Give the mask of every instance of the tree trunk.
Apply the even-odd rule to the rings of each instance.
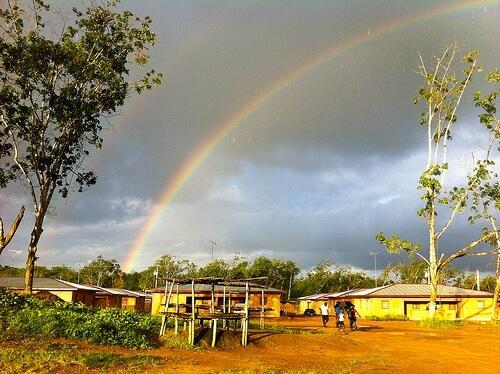
[[[35,215],[35,220],[34,227],[31,234],[30,242],[28,248],[28,254],[26,262],[25,277],[25,287],[24,292],[28,294],[32,294],[33,286],[34,271],[35,263],[37,259],[36,254],[37,250],[37,246],[40,238],[43,231],[43,222],[45,217],[46,209],[45,203],[44,206],[40,207],[37,211]]]
[[[429,311],[429,318],[431,319],[435,318],[437,296],[438,276],[437,251],[437,246],[435,232],[435,220],[434,199],[432,194],[431,196],[431,208],[429,214],[428,227],[429,225],[429,277],[431,289],[430,288]]]
[[[492,310],[492,319],[495,320],[498,318],[497,313],[497,304],[499,300],[500,288],[500,250],[497,254],[496,278],[496,284],[494,292]]]

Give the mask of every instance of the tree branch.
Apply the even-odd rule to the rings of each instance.
[[[496,233],[494,232],[488,232],[484,234],[478,239],[470,243],[464,247],[454,253],[444,260],[440,260],[438,265],[438,269],[441,269],[447,266],[451,262],[457,258],[463,257],[471,254],[469,252],[483,242],[485,242],[495,237]]]
[[[24,204],[18,213],[9,230],[9,231],[5,237],[4,236],[4,231],[3,222],[1,218],[0,219],[0,255],[8,244],[9,244],[18,228],[22,219],[23,219],[24,214],[25,210]]]
[[[38,201],[35,190],[34,185],[27,171],[24,167],[19,160],[19,151],[17,143],[15,136],[10,127],[5,120],[3,114],[0,114],[0,120],[8,131],[12,138],[15,153],[14,156],[14,160],[17,166],[19,167],[26,178],[29,184],[30,193],[31,193],[33,200],[35,212],[38,210]]]

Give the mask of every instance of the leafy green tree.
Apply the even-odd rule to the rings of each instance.
[[[493,162],[490,155],[491,144],[498,143],[498,130],[486,128],[492,139],[484,157],[478,160],[473,170],[468,176],[463,186],[455,186],[445,187],[445,178],[449,167],[448,160],[448,151],[453,129],[457,122],[457,110],[474,73],[482,71],[477,62],[477,51],[470,52],[462,60],[465,65],[462,79],[457,78],[452,69],[458,50],[455,44],[445,49],[443,53],[435,58],[435,65],[431,70],[420,57],[420,72],[423,79],[423,84],[414,103],[423,102],[425,110],[420,119],[420,124],[427,129],[427,162],[419,181],[418,187],[422,192],[423,207],[417,213],[425,220],[428,231],[428,256],[423,256],[419,252],[422,246],[400,238],[395,234],[388,238],[382,233],[378,233],[376,239],[392,253],[404,251],[418,255],[428,264],[431,289],[429,304],[429,317],[434,318],[436,309],[437,289],[440,277],[439,273],[456,259],[464,256],[484,254],[489,252],[478,253],[477,249],[482,244],[493,240],[497,234],[495,230],[484,228],[482,234],[459,249],[454,249],[449,253],[439,251],[441,240],[459,214],[478,206],[478,201],[474,199],[474,194],[478,187],[486,181],[490,181],[494,175],[492,169]],[[476,211],[474,217],[478,219],[478,214],[485,218],[482,212]]]
[[[198,276],[201,277],[229,278],[230,270],[230,266],[228,262],[222,259],[215,259],[203,267],[198,270]]]
[[[54,266],[47,270],[46,276],[60,279],[76,283],[78,280],[78,272],[65,265],[61,265],[63,266]]]
[[[145,270],[139,273],[139,288],[142,290],[148,289],[155,286],[164,286],[165,282],[164,278],[180,278],[197,277],[197,268],[195,264],[188,260],[176,260],[174,255],[167,254],[155,261],[154,265],[150,266]],[[154,276],[156,272],[157,276]]]
[[[132,273],[124,273],[123,276],[123,287],[128,290],[136,291],[140,291],[141,290],[140,285],[140,273],[139,273],[135,271],[130,272]]]
[[[0,265],[0,277],[19,277],[23,275],[24,271],[24,269],[12,267],[10,266],[4,266]]]
[[[294,297],[298,297],[303,296],[320,293],[328,293],[344,291],[359,288],[364,288],[373,286],[374,280],[368,277],[364,273],[353,271],[349,266],[336,266],[333,260],[323,260],[304,276],[297,279],[293,286],[292,293]]]
[[[495,236],[491,239],[491,243],[495,248],[494,253],[496,257],[496,283],[493,291],[493,305],[496,305],[499,300],[500,292],[500,236],[496,220],[496,214],[500,208],[500,185],[497,179],[497,174],[492,172],[488,167],[495,164],[488,156],[486,161],[478,162],[478,167],[483,167],[483,177],[479,179],[473,186],[473,203],[472,208],[474,214],[469,217],[469,221],[473,222],[479,219],[484,219],[488,224],[490,230],[494,232]],[[500,137],[500,121],[496,116],[496,102],[497,98],[500,93],[500,71],[497,70],[490,73],[486,78],[489,83],[497,86],[496,90],[484,95],[479,91],[475,92],[474,99],[475,105],[484,111],[479,115],[481,124],[492,134],[490,142],[488,146],[487,153],[488,154],[497,147],[498,151],[498,141]],[[496,312],[497,308],[492,308],[492,319],[497,318]]]
[[[114,259],[109,260],[105,259],[101,254],[96,259],[92,261],[80,270],[80,283],[88,284],[105,287],[109,287],[114,286],[114,281],[118,279],[121,275],[121,269],[119,263]]]
[[[261,256],[256,258],[248,270],[248,277],[267,277],[267,279],[262,282],[270,287],[273,287],[285,290],[289,288],[293,282],[294,278],[300,273],[300,269],[294,261],[282,259],[283,258],[271,259]]]
[[[58,13],[50,11],[50,6],[41,0],[33,0],[33,13],[14,2],[4,2],[0,11],[0,124],[0,186],[14,179],[21,179],[23,185],[27,186],[32,200],[35,218],[28,247],[26,266],[25,291],[31,292],[38,244],[43,231],[43,223],[55,192],[65,198],[71,190],[82,191],[96,183],[96,177],[92,171],[85,168],[85,161],[93,148],[102,148],[101,132],[106,123],[103,119],[114,114],[131,92],[139,93],[160,83],[160,76],[151,71],[135,82],[130,82],[128,78],[132,62],[143,66],[149,59],[148,50],[155,40],[155,34],[150,30],[151,18],[140,19],[128,11],[119,12],[114,10],[117,1],[110,1],[100,5],[93,5],[82,12],[73,8],[73,18],[57,19]],[[45,19],[51,19],[51,30],[45,27]],[[58,25],[60,31],[58,35],[54,30]]]

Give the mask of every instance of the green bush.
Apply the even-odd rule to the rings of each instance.
[[[441,328],[448,329],[455,328],[459,327],[463,325],[462,321],[449,320],[431,319],[425,319],[423,320],[417,321],[417,325],[420,326],[424,327]]]
[[[2,330],[0,334],[5,338],[43,338],[66,337],[86,340],[92,343],[114,345],[136,348],[146,348],[155,345],[160,325],[159,317],[140,314],[135,312],[111,308],[103,309],[86,307],[82,304],[72,304],[64,302],[55,302],[17,295],[10,291],[0,291],[0,326]]]
[[[386,315],[384,316],[367,316],[363,317],[367,320],[380,321],[403,321],[407,320],[407,317],[403,315]]]

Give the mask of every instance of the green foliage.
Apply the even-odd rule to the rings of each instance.
[[[66,337],[86,340],[92,343],[114,345],[137,348],[146,348],[154,345],[159,328],[160,319],[156,316],[145,315],[134,312],[112,308],[101,309],[97,308],[89,308],[81,304],[73,304],[62,302],[53,302],[17,295],[9,291],[0,291],[0,323],[3,328],[1,334],[5,338],[19,338],[28,337],[43,338]]]
[[[81,348],[76,345],[61,344],[55,343],[47,344],[42,341],[41,344],[21,344],[20,346],[12,348],[5,348],[0,351],[0,371],[12,373],[34,373],[74,372],[76,365],[81,365],[85,368],[102,371],[111,368],[115,371],[131,373],[132,372],[143,372],[153,367],[158,366],[165,361],[161,358],[156,356],[146,355],[121,355],[112,353],[94,352],[82,353]],[[78,373],[82,367],[77,368]]]
[[[450,329],[457,328],[463,326],[463,322],[461,321],[446,320],[434,319],[424,319],[426,320],[417,321],[417,325],[423,327],[439,328],[444,329]]]
[[[295,281],[292,288],[292,295],[296,297],[320,293],[344,291],[351,289],[373,287],[374,280],[368,277],[363,273],[353,271],[349,266],[337,266],[332,260],[324,260],[317,265],[309,272]]]
[[[114,259],[109,260],[105,259],[101,254],[97,258],[88,264],[80,270],[80,278],[82,283],[90,284],[100,286],[108,287],[112,286],[116,286],[115,280],[120,279],[121,273],[120,264]]]
[[[421,249],[421,244],[415,243],[402,239],[396,234],[394,234],[388,239],[383,232],[378,232],[376,236],[376,240],[382,245],[386,247],[388,252],[391,253],[396,254],[400,253],[404,251],[409,254],[416,252]]]
[[[403,321],[407,320],[406,316],[402,315],[385,315],[383,316],[364,316],[364,319],[368,320],[377,321]]]

